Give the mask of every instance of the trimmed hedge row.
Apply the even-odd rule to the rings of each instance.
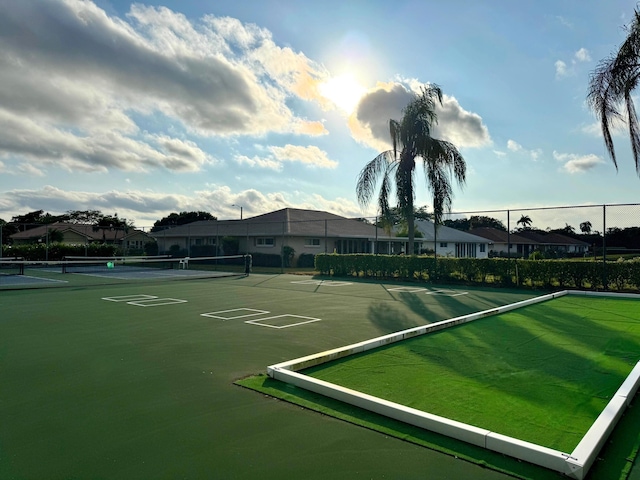
[[[607,282],[607,288],[613,290],[640,290],[640,262],[632,261],[606,263],[606,273],[603,264],[589,260],[582,261],[570,260],[534,260],[493,258],[487,259],[414,256],[355,254],[344,255],[336,254],[317,254],[315,258],[315,267],[321,274],[337,276],[354,276],[368,278],[391,278],[410,281],[417,280],[444,283],[487,284],[506,286],[520,286],[534,288],[550,288],[554,287],[602,290]]]
[[[48,246],[48,256],[47,253],[47,245],[41,244],[2,245],[2,258],[21,257],[26,260],[37,261],[51,260],[52,261],[61,260],[66,256],[115,256],[118,252],[116,245],[106,244],[99,244],[93,243],[85,245],[81,244],[53,243]]]

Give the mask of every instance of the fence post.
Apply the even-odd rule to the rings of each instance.
[[[328,252],[328,244],[327,246],[328,238],[328,232],[327,219],[325,219],[324,222],[324,237],[325,249],[324,253],[327,254]]]
[[[602,273],[603,283],[603,287],[605,291],[608,290],[607,272],[606,261],[606,205],[603,205],[603,243],[602,248],[603,246],[603,269]]]
[[[507,210],[507,247],[508,263],[509,267],[508,271],[509,279],[509,285],[511,282],[511,257],[510,228],[510,210]]]

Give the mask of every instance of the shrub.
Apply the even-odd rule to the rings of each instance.
[[[297,263],[297,267],[302,268],[313,268],[315,264],[315,256],[314,254],[306,253],[302,253],[298,258]]]

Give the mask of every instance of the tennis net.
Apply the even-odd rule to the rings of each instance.
[[[0,268],[3,274],[24,274],[26,269],[31,273],[43,272],[52,273],[59,273],[94,274],[104,276],[132,273],[146,273],[150,276],[172,276],[179,277],[236,275],[245,273],[246,255],[235,255],[231,256],[203,257],[101,257],[74,259],[66,259],[62,261],[0,261]],[[160,272],[172,269],[172,272],[163,274]]]
[[[4,259],[0,259],[0,275],[24,275],[24,262],[20,259],[14,258],[10,259],[6,259],[2,258]]]

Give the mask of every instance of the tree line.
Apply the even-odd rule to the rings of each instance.
[[[35,210],[22,215],[16,215],[8,221],[0,218],[0,227],[2,227],[2,243],[7,245],[10,241],[10,236],[21,231],[26,231],[44,225],[51,225],[57,223],[62,223],[84,225],[92,225],[94,231],[119,230],[126,232],[136,228],[133,221],[120,217],[115,213],[111,215],[105,214],[98,210],[72,210],[60,215],[53,215],[43,210]],[[201,220],[216,220],[217,218],[208,212],[200,211],[172,213],[155,222],[151,230],[152,232]],[[49,241],[56,242],[62,240],[62,235],[53,229],[49,234]]]

